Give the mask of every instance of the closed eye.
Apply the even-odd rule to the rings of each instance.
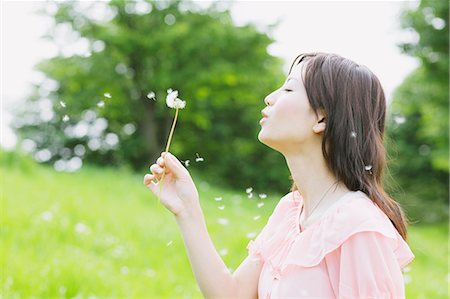
[[[284,89],[284,91],[288,92],[292,92],[292,89]]]

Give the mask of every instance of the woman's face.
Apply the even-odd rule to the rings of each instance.
[[[303,81],[304,71],[303,67],[306,62],[302,62],[293,67],[291,72],[282,86],[278,89],[274,91],[265,98],[265,102],[268,106],[261,111],[267,116],[261,123],[261,129],[258,135],[258,139],[266,145],[284,154],[292,152],[297,153],[302,149],[309,149],[311,145],[321,141],[320,134],[318,134],[324,130],[325,122],[318,123],[323,117],[319,112],[319,117],[316,116],[309,103]]]

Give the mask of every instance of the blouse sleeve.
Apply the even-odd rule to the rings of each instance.
[[[401,269],[404,265],[400,265],[389,238],[375,231],[362,231],[351,236],[340,246],[339,277],[339,298],[405,298],[405,289],[403,277]]]

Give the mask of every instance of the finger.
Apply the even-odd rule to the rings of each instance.
[[[165,166],[165,162],[163,158],[161,157],[160,156],[157,160],[157,164],[161,167],[164,167]]]
[[[188,171],[186,169],[178,159],[173,155],[172,155],[169,151],[167,155],[166,166],[178,177],[180,177],[180,175],[184,174]]]
[[[150,174],[146,174],[144,177],[144,185],[149,189],[155,194],[158,194],[156,193],[158,189],[157,187],[159,185],[153,181],[154,176]]]
[[[156,164],[154,164],[150,166],[150,170],[154,176],[157,180],[161,180],[160,179],[162,175],[163,169],[158,165]]]

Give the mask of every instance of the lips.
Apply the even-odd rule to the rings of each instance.
[[[269,116],[263,111],[261,111],[262,116],[267,118]]]

